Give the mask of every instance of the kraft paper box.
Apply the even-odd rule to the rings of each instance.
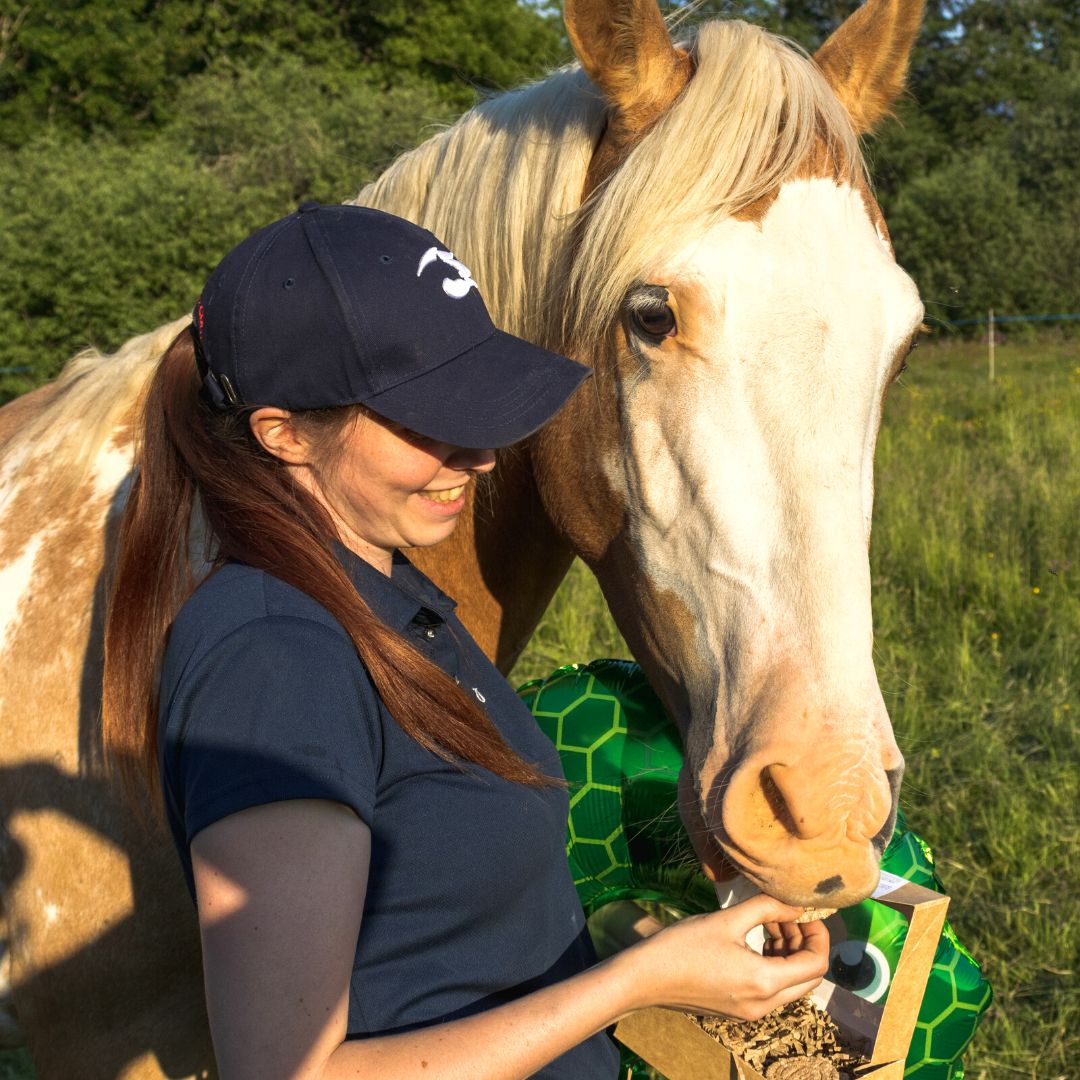
[[[909,920],[909,928],[884,1006],[869,1002],[825,979],[812,996],[815,1003],[829,1014],[843,1034],[869,1042],[869,1064],[859,1071],[860,1080],[902,1080],[905,1060],[911,1042],[950,898],[884,872],[873,899],[900,912]],[[614,1036],[670,1080],[764,1080],[761,1074],[712,1038],[682,1012],[653,1007],[628,1016],[617,1025]]]

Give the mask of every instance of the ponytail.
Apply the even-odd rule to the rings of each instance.
[[[507,744],[485,711],[446,674],[376,616],[358,593],[333,551],[334,526],[322,504],[288,475],[288,467],[261,448],[251,434],[246,412],[214,412],[201,400],[192,338],[187,328],[171,343],[150,383],[136,449],[137,471],[120,526],[118,561],[106,620],[103,692],[103,739],[132,797],[144,779],[157,791],[158,680],[168,631],[178,611],[198,583],[192,563],[201,555],[214,565],[234,559],[264,571],[297,588],[322,605],[345,629],[389,712],[408,735],[444,760],[475,763],[509,780],[537,787],[557,783],[518,756]],[[207,524],[206,552],[191,551],[192,522],[198,505]],[[330,427],[338,434],[361,407],[334,409]],[[302,427],[305,413],[295,415]]]

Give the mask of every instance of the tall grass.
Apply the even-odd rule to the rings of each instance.
[[[1075,985],[1080,944],[1078,791],[1080,690],[1080,346],[1058,343],[1000,348],[997,382],[988,383],[984,346],[941,346],[925,348],[891,401],[877,452],[879,483],[872,550],[875,590],[876,660],[881,684],[909,766],[903,796],[912,823],[937,848],[942,876],[955,900],[949,918],[994,983],[997,1000],[969,1056],[969,1077],[1071,1078],[1080,1075],[1080,1004]]]
[[[1080,346],[1073,344],[1008,345],[998,351],[998,380],[989,385],[982,346],[945,343],[923,347],[889,400],[878,449],[878,486],[872,547],[877,670],[908,765],[902,798],[913,826],[936,847],[939,870],[954,900],[949,919],[993,981],[997,999],[968,1055],[968,1080],[1071,1080],[1078,1076],[1080,1009],[1075,983],[1080,942],[1078,792],[1080,674]],[[627,654],[591,575],[575,564],[512,677],[516,684],[567,662]],[[22,1056],[0,1053],[0,1080],[27,1080],[33,1075]]]

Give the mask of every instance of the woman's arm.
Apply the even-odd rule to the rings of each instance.
[[[366,887],[371,838],[366,825],[343,805],[317,800],[298,800],[255,807],[223,818],[198,834],[192,843],[209,1015],[222,1080],[335,1080],[339,1078],[505,1080],[525,1077],[627,1013],[656,1004],[746,1018],[758,1016],[813,989],[828,966],[828,936],[822,924],[804,925],[797,948],[784,955],[761,957],[745,946],[745,933],[762,922],[793,920],[800,911],[761,895],[725,912],[688,918],[583,973],[482,1014],[399,1035],[345,1041],[350,976]]]

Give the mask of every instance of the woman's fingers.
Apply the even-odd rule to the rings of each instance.
[[[757,926],[768,923],[777,923],[794,922],[802,912],[801,908],[790,905],[764,894],[758,894],[726,910],[733,921],[732,926],[737,932],[741,929],[743,936]]]
[[[828,969],[829,950],[827,936],[823,943],[817,938],[806,938],[801,948],[794,952],[778,956],[762,957],[769,966],[769,976],[774,979],[773,988],[778,989],[782,986],[821,978]]]
[[[810,993],[820,985],[822,979],[819,977],[814,979],[786,987],[759,1004],[760,1012],[747,1019],[757,1019]]]
[[[783,955],[795,952],[802,946],[803,940],[802,926],[794,922],[779,923],[777,936],[778,946],[773,948],[776,955]]]

